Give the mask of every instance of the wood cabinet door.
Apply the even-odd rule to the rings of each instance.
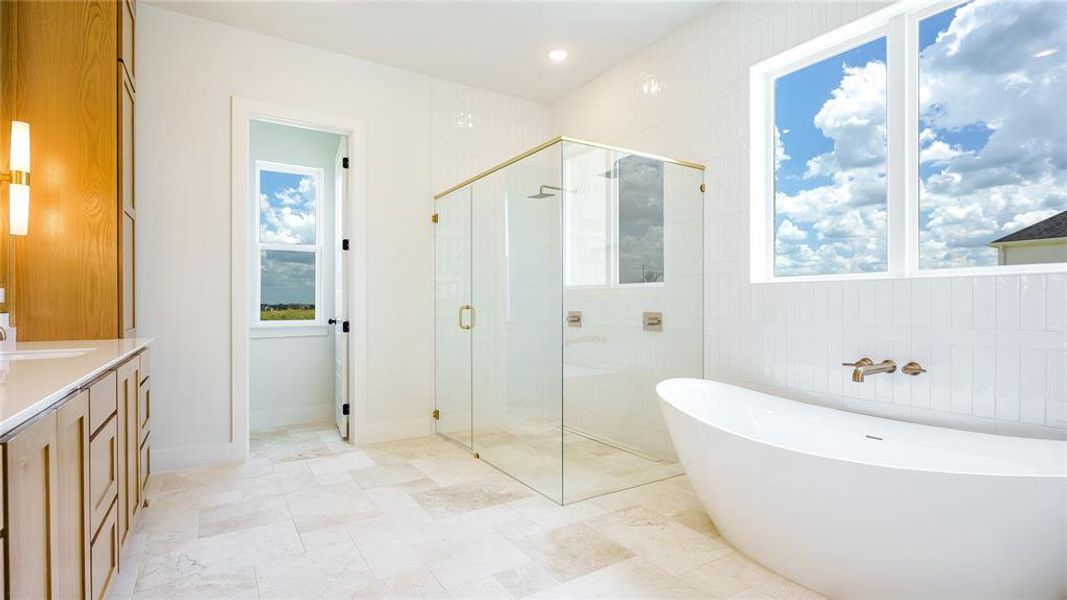
[[[8,570],[7,592],[9,598],[50,598],[56,593],[58,586],[58,487],[57,414],[53,411],[15,432],[5,443],[5,468],[7,479],[7,506],[6,531]]]
[[[84,598],[89,591],[89,574],[88,565],[90,533],[89,480],[89,446],[91,433],[89,423],[89,392],[85,390],[75,395],[57,410],[58,425],[57,436],[58,453],[59,541],[58,551],[59,559],[57,598]]]
[[[133,524],[133,518],[139,507],[140,492],[138,484],[139,476],[138,462],[139,458],[138,416],[137,411],[138,400],[137,396],[138,388],[137,383],[138,359],[134,357],[119,367],[117,371],[118,376],[119,448],[119,511],[117,522],[120,545],[124,544],[128,533]]]
[[[91,568],[91,600],[102,600],[106,595],[107,589],[118,567],[120,547],[116,520],[117,510],[117,503],[113,503],[111,508],[91,544],[90,556]]]
[[[120,208],[121,226],[120,230],[121,272],[121,319],[124,337],[136,337],[135,280],[135,229],[136,209],[134,185],[134,93],[132,85],[125,70],[120,65],[119,70],[119,160]]]
[[[139,419],[138,434],[140,443],[143,444],[148,435],[150,428],[151,398],[151,379],[144,379],[138,387],[138,415]]]
[[[4,445],[0,444],[0,531],[3,535],[0,539],[0,598],[7,598],[6,592],[5,569],[6,562],[5,557],[5,547],[4,538],[6,538],[6,529],[4,523],[5,507],[4,492],[4,455],[5,457]]]
[[[95,434],[90,443],[89,487],[90,491],[90,528],[94,533],[107,515],[118,495],[119,467],[118,418],[114,416]]]

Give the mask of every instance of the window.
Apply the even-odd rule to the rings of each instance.
[[[775,82],[774,186],[775,275],[802,275],[836,273],[879,272],[887,270],[886,117],[886,39],[881,37],[781,76]]]
[[[1006,265],[1016,272],[1067,271],[1067,45],[1067,3],[1057,0],[975,0],[914,10],[916,3],[897,3],[751,67],[751,279],[886,277],[946,273],[1004,272]]]
[[[1067,4],[1060,2],[1024,2],[1000,0],[969,2],[919,20],[919,141],[920,145],[919,230],[920,257],[923,268],[938,268],[1067,261],[1067,139]]]
[[[566,255],[565,282],[568,287],[590,287],[658,284],[664,282],[664,167],[661,161],[637,155],[620,155],[615,151],[587,146],[570,148],[572,154],[565,159],[566,181],[573,185],[564,195]]]
[[[322,250],[322,170],[294,165],[257,161],[255,170],[257,207],[256,255],[258,260],[258,305],[257,326],[274,326],[319,324],[322,320],[318,310],[322,302],[322,279],[320,270]]]

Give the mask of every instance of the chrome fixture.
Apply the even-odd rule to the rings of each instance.
[[[582,327],[582,311],[569,311],[566,320],[569,327],[579,328]]]
[[[914,361],[912,361],[907,363],[901,368],[901,372],[906,375],[913,376],[917,376],[923,373],[926,373],[927,371],[922,365]]]
[[[873,375],[883,373],[894,373],[897,369],[896,363],[890,359],[884,360],[876,364],[868,357],[864,357],[853,363],[842,363],[842,366],[853,367],[852,381],[858,383],[862,383],[867,375]]]
[[[662,332],[662,324],[663,320],[661,312],[643,312],[643,331]]]
[[[0,327],[0,341],[6,341],[7,339],[7,333],[5,328],[1,326]]]

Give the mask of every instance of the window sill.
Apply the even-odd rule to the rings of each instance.
[[[308,325],[304,326],[282,325],[276,326],[254,326],[249,329],[249,339],[279,338],[302,337],[321,337],[328,336],[333,328],[325,325]]]
[[[905,274],[893,274],[888,272],[791,276],[750,276],[750,283],[757,284],[786,283],[831,282],[882,280],[928,279],[959,277],[987,277],[1021,275],[1058,274],[1067,273],[1067,263],[1044,263],[1038,264],[968,267],[931,269],[919,269]]]

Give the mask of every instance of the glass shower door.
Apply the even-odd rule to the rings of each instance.
[[[474,183],[472,201],[471,293],[478,320],[472,334],[473,447],[481,458],[554,501],[563,502],[562,445],[562,304],[560,226],[560,146],[557,142]]]
[[[437,199],[435,206],[438,221],[435,227],[435,349],[437,432],[468,448],[472,448],[471,436],[472,430],[471,396],[472,390],[472,328],[474,316],[471,299],[471,189],[469,186]]]

